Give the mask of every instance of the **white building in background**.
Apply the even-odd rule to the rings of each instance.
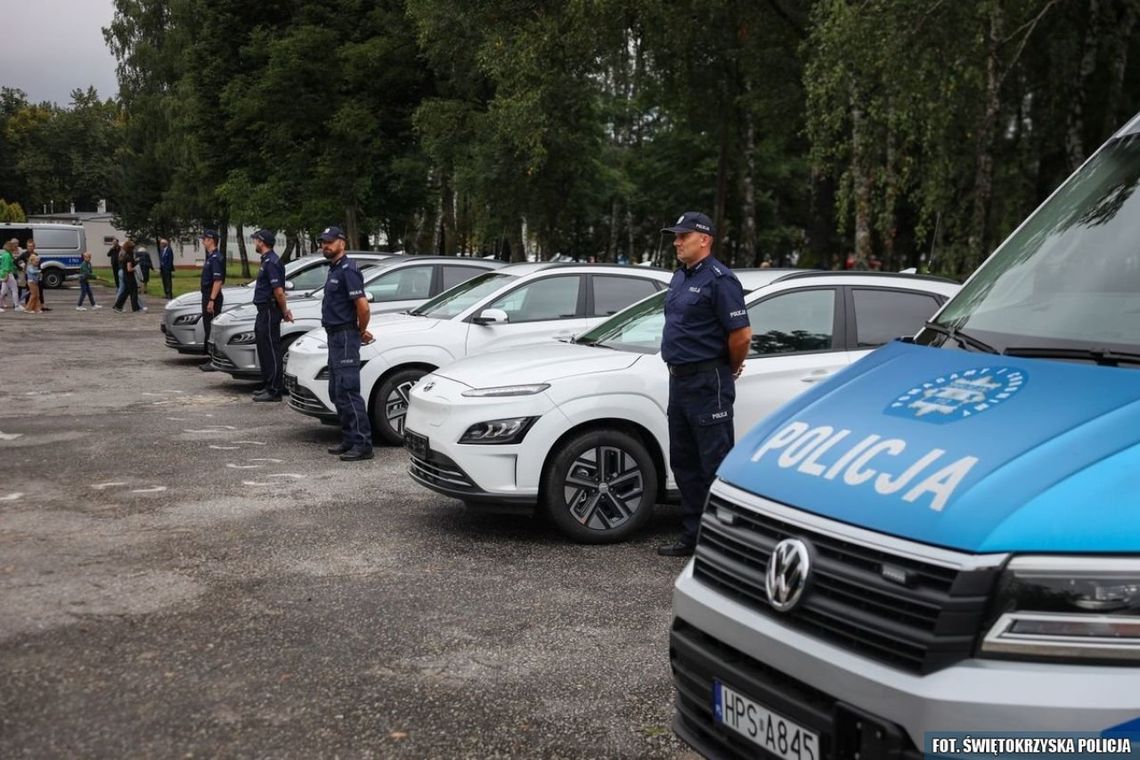
[[[85,230],[88,248],[92,254],[93,266],[106,268],[109,264],[106,254],[116,238],[121,242],[129,238],[127,234],[113,226],[113,214],[106,211],[106,202],[100,202],[98,212],[78,212],[73,210],[39,214],[28,214],[27,222],[82,224]],[[185,269],[201,268],[205,257],[205,251],[197,237],[187,240],[171,239],[171,246],[174,252],[176,268]],[[231,226],[228,231],[227,244],[228,260],[235,261],[239,260],[235,228]],[[141,240],[136,238],[135,242],[150,251],[156,267],[158,249],[156,240]],[[248,254],[252,262],[257,261],[252,244],[247,241]],[[284,250],[284,240],[281,236],[279,250]],[[246,234],[252,233],[256,228],[245,229]]]

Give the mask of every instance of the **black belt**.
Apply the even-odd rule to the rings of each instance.
[[[726,367],[727,363],[722,360],[711,360],[708,361],[684,364],[668,365],[668,370],[671,375],[681,377],[688,376],[702,372],[718,369],[722,367]]]
[[[277,308],[277,304],[275,300],[270,302],[260,303],[254,303],[258,310],[266,310],[272,308]]]
[[[326,334],[333,334],[357,329],[357,325],[353,323],[348,323],[344,324],[331,326],[326,326],[324,329],[326,330]]]

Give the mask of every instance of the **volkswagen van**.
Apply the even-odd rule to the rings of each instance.
[[[1140,463],[1140,190],[1140,115],[1110,139],[1018,228],[913,339],[892,342],[770,414],[746,434],[723,462],[705,507],[696,552],[675,583],[670,655],[676,693],[675,732],[706,756],[821,758],[922,757],[933,732],[1068,731],[1140,739]]]

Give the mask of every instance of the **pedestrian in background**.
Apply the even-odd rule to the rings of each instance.
[[[19,304],[16,310],[21,311],[25,310],[28,297],[26,270],[28,255],[27,251],[20,251],[17,239],[13,238],[9,242],[14,259]]]
[[[25,309],[27,313],[40,313],[43,311],[40,301],[40,280],[41,274],[39,257],[33,252],[28,252],[26,262],[26,277],[28,293],[28,300]]]
[[[35,286],[37,290],[39,310],[43,312],[53,310],[46,305],[45,295],[42,276],[42,269],[40,266],[40,260],[36,251],[36,244],[34,239],[29,238],[26,244],[26,253],[29,258],[33,255],[36,255],[37,266],[40,270],[36,282]]]
[[[113,274],[116,290],[118,293],[120,288],[121,248],[119,238],[114,238],[113,243],[107,254],[110,260],[110,264]]]
[[[283,379],[283,365],[281,351],[281,321],[293,322],[292,315],[288,308],[284,289],[285,275],[284,268],[274,250],[275,234],[266,228],[254,233],[252,237],[257,253],[262,257],[252,300],[257,310],[255,329],[257,354],[263,381],[262,389],[252,397],[257,402],[279,402],[284,394]]]
[[[10,240],[5,243],[0,251],[0,312],[4,312],[4,298],[6,294],[10,298],[13,310],[19,310],[21,306],[19,298],[19,292],[15,276],[16,263],[13,253],[16,241]]]
[[[359,356],[361,344],[373,341],[368,328],[370,311],[363,287],[363,279],[355,263],[345,255],[346,237],[341,228],[333,226],[325,229],[319,237],[323,254],[330,262],[322,303],[322,326],[326,329],[329,355],[329,391],[341,423],[342,439],[341,445],[327,449],[330,454],[339,454],[342,461],[370,460],[373,456],[370,421],[360,391],[360,375]]]
[[[208,348],[212,322],[215,316],[221,313],[224,306],[224,299],[222,292],[225,280],[225,263],[218,248],[219,234],[213,230],[205,230],[201,238],[207,254],[200,280],[200,287],[202,298],[202,321],[204,328],[204,336],[203,345]],[[198,367],[203,371],[218,371],[208,359]]]
[[[136,260],[136,272],[139,278],[142,293],[146,294],[148,291],[148,286],[151,269],[153,268],[153,263],[150,255],[146,248],[142,246],[138,246],[135,256]]]
[[[79,273],[80,293],[76,309],[78,311],[86,311],[87,309],[83,304],[85,298],[89,299],[92,309],[103,308],[96,304],[92,289],[91,290],[90,280],[93,275],[93,270],[91,262],[91,252],[85,251],[82,256]]]
[[[174,255],[168,239],[160,239],[159,262],[160,275],[164,292],[164,297],[168,299],[173,299],[172,281],[174,266]]]
[[[130,298],[132,313],[142,310],[138,296],[138,284],[136,276],[137,263],[134,256],[134,245],[127,245],[132,241],[127,241],[122,248],[124,257],[121,264],[120,279],[123,287],[113,306],[114,311],[122,313],[126,300]]]
[[[118,253],[117,258],[118,268],[116,272],[116,302],[123,297],[126,291],[125,264],[127,258],[133,258],[135,242],[129,239],[118,245]]]
[[[740,375],[750,344],[751,332],[741,284],[733,272],[711,255],[716,229],[707,215],[697,212],[685,212],[673,226],[662,229],[675,235],[673,243],[681,268],[674,273],[667,292],[661,354],[670,374],[667,414],[670,443],[670,463],[682,500],[682,533],[677,542],[657,548],[662,556],[688,556],[694,552],[702,511],[717,469],[734,444],[733,407],[735,396],[735,378]]]

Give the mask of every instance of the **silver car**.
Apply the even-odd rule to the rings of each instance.
[[[428,299],[479,274],[504,266],[503,261],[435,256],[412,256],[390,259],[376,264],[364,272],[364,288],[372,314],[404,311],[418,306]],[[238,378],[260,378],[260,369],[254,332],[257,309],[250,303],[225,312],[214,320],[208,350],[213,366]],[[281,342],[285,354],[292,342],[308,331],[321,326],[322,288],[311,293],[309,297],[288,301],[294,321],[281,323]]]
[[[201,323],[201,295],[197,291],[178,296],[166,304],[160,329],[164,335],[166,346],[186,354],[205,354],[204,329]],[[327,260],[320,253],[296,259],[285,265],[286,288],[291,294],[308,293],[323,286],[325,280]],[[254,294],[253,280],[242,285],[227,287],[222,290],[224,300],[223,313],[251,302]],[[349,251],[348,255],[363,269],[399,255],[391,253]]]

